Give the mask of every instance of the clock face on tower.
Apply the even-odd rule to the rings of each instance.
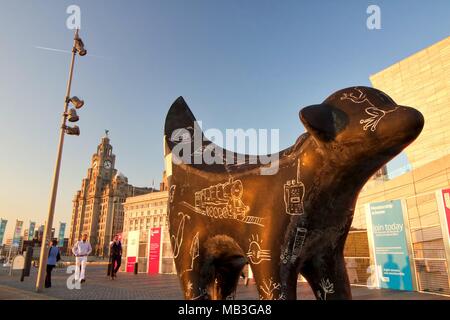
[[[103,164],[106,169],[110,169],[112,166],[112,165],[111,161],[107,160],[105,160]]]

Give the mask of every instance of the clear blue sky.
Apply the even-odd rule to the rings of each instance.
[[[368,76],[450,35],[450,0],[420,1],[409,0],[373,1],[263,1],[259,0],[237,1],[74,1],[0,0],[0,171],[2,179],[0,186],[0,217],[8,219],[8,235],[12,231],[15,218],[23,219],[27,228],[30,219],[42,223],[46,215],[70,54],[39,50],[36,46],[70,50],[73,35],[65,26],[67,5],[78,4],[82,11],[82,37],[91,56],[78,59],[72,92],[86,100],[86,107],[80,111],[81,136],[66,138],[55,221],[70,222],[72,197],[78,189],[105,128],[109,129],[112,144],[117,158],[116,167],[125,174],[133,185],[147,186],[160,181],[163,168],[162,149],[162,131],[166,113],[173,100],[182,94],[206,128],[280,128],[280,149],[291,145],[303,130],[297,115],[300,107],[320,102],[335,90],[352,85],[370,85]],[[366,8],[370,3],[381,6],[382,30],[369,31],[366,27]],[[404,158],[392,163],[393,168],[404,164]]]

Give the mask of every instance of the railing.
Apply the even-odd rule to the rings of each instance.
[[[348,277],[351,284],[363,285],[367,285],[367,281],[370,276],[368,272],[370,265],[370,257],[344,257],[345,259]]]
[[[414,258],[414,262],[416,270],[418,286],[418,290],[424,292],[430,292],[448,295],[450,295],[450,288],[449,279],[447,273],[447,263],[446,259],[434,258]]]

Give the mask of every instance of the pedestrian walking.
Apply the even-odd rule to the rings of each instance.
[[[93,251],[91,245],[87,239],[88,235],[86,233],[82,235],[82,239],[76,242],[72,249],[72,251],[76,258],[75,279],[76,281],[80,281],[81,283],[85,283],[85,278],[87,259],[88,255]]]
[[[48,260],[46,268],[45,287],[46,288],[50,288],[51,286],[51,275],[52,271],[61,257],[60,256],[60,252],[58,247],[57,246],[57,242],[56,240],[52,240],[49,245],[50,246],[48,256]]]
[[[112,280],[117,277],[117,272],[119,269],[121,265],[122,255],[122,246],[120,241],[118,235],[115,235],[113,240],[111,241],[110,246],[110,263],[111,267],[110,274]]]

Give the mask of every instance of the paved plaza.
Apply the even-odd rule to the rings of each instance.
[[[66,273],[66,268],[54,269],[52,280],[52,287],[39,294],[35,292],[35,284],[37,272],[36,268],[32,268],[31,276],[20,282],[20,272],[16,271],[13,276],[9,276],[9,270],[0,266],[0,300],[12,299],[17,300],[58,300],[62,299],[68,300],[175,300],[183,298],[178,280],[175,275],[156,275],[119,273],[117,280],[110,280],[106,275],[106,266],[90,265],[87,269],[87,282],[81,285],[81,289],[67,289],[67,279],[72,275]],[[353,286],[352,291],[354,300],[404,300],[408,299],[419,300],[450,299],[446,297],[424,293],[369,289],[365,287]],[[258,300],[256,285],[250,281],[249,285],[245,286],[241,278],[236,294],[236,300]],[[306,283],[298,283],[298,298],[304,300],[314,300],[313,294]]]

